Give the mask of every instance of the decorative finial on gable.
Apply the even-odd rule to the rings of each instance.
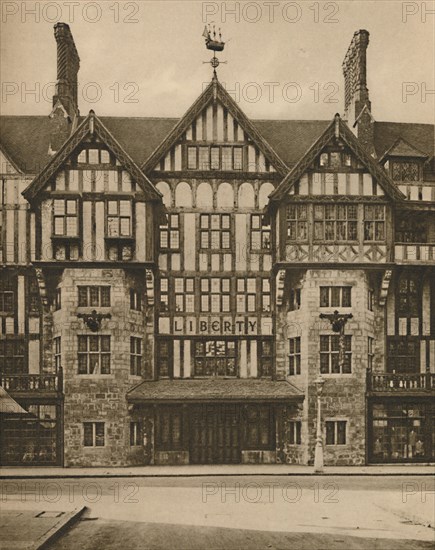
[[[339,113],[336,113],[334,119],[335,117],[335,137],[337,140],[340,136],[340,117]]]
[[[89,113],[89,131],[91,135],[94,133],[94,120],[95,112],[92,110],[90,110]]]

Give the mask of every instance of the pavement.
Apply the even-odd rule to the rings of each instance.
[[[5,550],[38,550],[46,547],[52,543],[69,529],[78,521],[85,510],[85,507],[71,510],[47,510],[40,508],[31,510],[23,509],[6,508],[2,506],[0,518],[0,549]]]
[[[153,466],[89,468],[35,467],[0,467],[0,479],[11,478],[23,479],[28,478],[36,478],[115,477],[172,477],[225,476],[260,476],[264,475],[287,476],[315,475],[313,466],[278,464],[240,464],[236,465],[219,465]],[[328,466],[324,468],[323,476],[426,476],[435,474],[435,464],[403,464],[397,465],[343,466]]]
[[[315,477],[302,473],[288,477],[283,468],[280,474],[261,475],[258,467],[255,475],[234,475],[216,474],[189,476],[140,476],[117,479],[112,476],[90,476],[92,469],[85,470],[89,475],[74,479],[54,476],[37,479],[5,477],[0,483],[0,505],[9,523],[9,531],[0,524],[0,549],[42,548],[40,535],[56,529],[54,525],[42,525],[41,520],[56,520],[60,510],[65,514],[86,508],[80,519],[67,529],[60,531],[54,542],[43,542],[44,550],[100,550],[117,550],[121,548],[132,550],[203,549],[216,550],[284,548],[306,550],[311,549],[412,550],[433,548],[435,498],[433,468],[427,468],[425,477],[420,474],[373,476],[340,474]],[[5,542],[11,530],[20,536]],[[217,470],[206,466],[203,473]]]

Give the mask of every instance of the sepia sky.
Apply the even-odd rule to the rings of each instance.
[[[212,72],[210,65],[202,63],[212,58],[212,52],[206,50],[202,34],[205,21],[221,27],[226,46],[219,58],[228,62],[218,67],[218,76],[248,116],[252,118],[293,119],[331,119],[336,112],[343,113],[343,89],[341,65],[354,31],[365,28],[371,33],[368,54],[368,83],[375,120],[434,123],[435,114],[435,68],[435,15],[428,12],[435,9],[435,2],[357,1],[242,2],[146,1],[118,2],[110,0],[97,2],[80,1],[18,2],[2,0],[1,45],[2,114],[49,114],[56,75],[56,47],[52,27],[57,20],[70,24],[81,61],[79,76],[79,107],[83,115],[93,108],[98,115],[127,116],[160,116],[179,117],[185,112],[210,80]]]

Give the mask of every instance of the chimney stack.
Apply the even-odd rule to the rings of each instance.
[[[72,34],[68,25],[64,23],[57,23],[54,27],[54,33],[57,45],[57,79],[55,93],[53,100],[53,108],[59,99],[72,121],[75,116],[79,114],[78,107],[78,72],[80,64],[80,60],[77,52]]]
[[[50,115],[51,125],[50,145],[48,153],[52,155],[57,152],[68,138],[77,125],[77,118],[79,117],[78,100],[78,73],[80,62],[72,34],[68,25],[64,23],[57,23],[54,27],[54,33],[57,45],[57,80],[55,88],[55,94],[53,97],[53,107]]]
[[[369,32],[366,30],[360,30],[355,32],[343,62],[343,70],[345,90],[345,110],[344,117],[347,121],[350,127],[355,129],[356,133],[362,144],[366,148],[370,154],[374,155],[374,120],[371,114],[371,103],[369,97],[369,91],[367,87],[367,49],[369,42]]]

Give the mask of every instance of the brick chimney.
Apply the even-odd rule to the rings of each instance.
[[[50,117],[52,124],[50,147],[49,154],[54,154],[62,145],[76,125],[79,114],[78,103],[78,74],[80,61],[73,37],[68,24],[64,23],[57,23],[54,27],[54,33],[57,45],[57,78],[53,100],[53,107]]]
[[[374,120],[371,113],[371,103],[369,97],[369,91],[367,87],[367,49],[369,42],[369,32],[365,30],[360,30],[355,32],[343,62],[343,70],[345,90],[345,110],[344,117],[347,121],[350,127],[353,128],[357,136],[361,143],[371,155],[375,156],[374,141]]]
[[[78,114],[78,103],[77,99],[78,91],[78,80],[77,80],[80,61],[70,29],[68,25],[64,23],[57,23],[54,27],[54,33],[57,44],[57,78],[55,94],[53,98],[53,108],[58,100],[60,100],[71,119]]]

